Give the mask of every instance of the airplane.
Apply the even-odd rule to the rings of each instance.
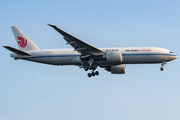
[[[160,71],[164,70],[163,66],[168,62],[173,60],[177,58],[178,56],[170,50],[162,48],[154,47],[139,47],[117,48],[98,48],[91,45],[79,39],[60,29],[54,25],[48,24],[48,25],[54,29],[63,36],[63,38],[68,42],[66,43],[70,45],[74,48],[72,49],[41,49],[29,38],[16,26],[11,27],[17,43],[19,48],[19,49],[14,48],[10,46],[2,46],[5,48],[11,51],[11,57],[12,57],[16,60],[20,59],[30,61],[47,64],[54,65],[73,65],[81,67],[79,68],[84,68],[85,71],[91,70],[92,71],[87,74],[89,78],[90,76],[100,75],[98,71],[96,71],[97,67],[103,68],[104,69],[113,74],[125,74],[126,70],[126,64],[148,64],[161,63]]]

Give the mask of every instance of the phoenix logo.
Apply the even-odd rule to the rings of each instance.
[[[23,48],[26,47],[27,43],[27,40],[22,37],[18,37],[17,35],[18,41],[19,39],[18,43],[22,49]]]

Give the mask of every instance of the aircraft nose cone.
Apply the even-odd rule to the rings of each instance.
[[[179,57],[175,54],[174,53],[173,60],[178,58]]]
[[[176,55],[175,58],[176,59],[179,57]]]

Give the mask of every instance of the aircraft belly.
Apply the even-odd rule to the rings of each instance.
[[[24,59],[26,60],[36,62],[48,64],[55,65],[70,65],[70,63],[73,58],[63,57],[44,57],[42,58],[36,58]]]
[[[23,59],[25,58],[20,58],[28,61],[29,61],[41,63],[53,65],[56,65],[54,62],[52,58],[31,58],[25,59],[27,58]]]
[[[55,64],[60,65],[72,65],[71,62],[74,58],[75,57],[58,57],[54,58],[54,60]]]
[[[116,62],[104,61],[95,61],[94,64],[100,66],[109,66],[122,64],[120,62]]]

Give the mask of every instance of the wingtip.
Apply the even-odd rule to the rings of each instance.
[[[46,24],[52,27],[56,27],[54,26],[56,25]]]

